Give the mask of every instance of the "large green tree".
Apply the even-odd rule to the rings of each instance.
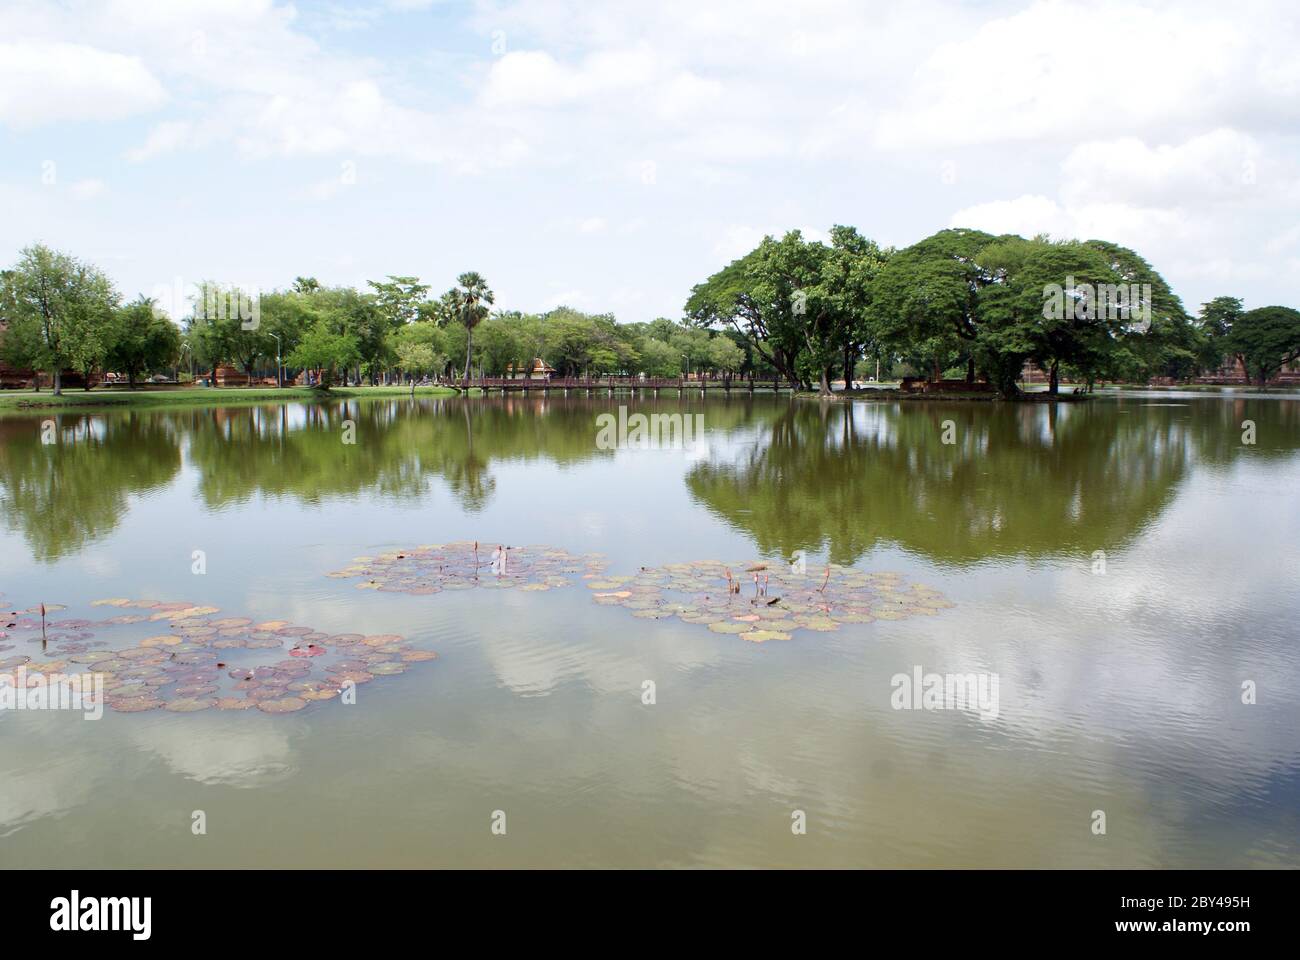
[[[208,280],[198,284],[191,298],[191,316],[186,327],[187,340],[194,351],[196,360],[210,369],[215,387],[217,369],[221,364],[230,363],[240,367],[251,381],[259,360],[275,356],[275,343],[261,323],[260,297],[235,286]]]
[[[707,362],[710,368],[720,373],[724,379],[729,381],[734,374],[744,365],[745,359],[744,351],[731,339],[724,335],[720,334],[710,339]]]
[[[416,277],[390,275],[383,281],[368,281],[368,285],[374,290],[375,304],[379,312],[388,322],[391,328],[396,329],[419,318],[421,305],[425,300],[429,289],[429,285],[421,284]]]
[[[1249,377],[1254,378],[1260,387],[1264,387],[1283,367],[1300,359],[1300,311],[1288,307],[1272,305],[1246,311],[1237,319],[1227,337],[1227,344],[1232,353],[1241,361]]]
[[[1194,322],[1161,274],[1134,250],[1106,241],[1093,239],[1083,242],[1085,246],[1102,253],[1115,277],[1119,301],[1109,305],[1112,318],[1119,321],[1112,329],[1115,349],[1108,351],[1108,362],[1100,363],[1094,372],[1144,381],[1157,375],[1183,379],[1194,375],[1204,350],[1204,341]]]
[[[152,299],[141,296],[131,303],[118,308],[115,314],[105,361],[107,368],[127,375],[129,388],[134,389],[139,378],[143,374],[169,367],[177,361],[181,343],[180,330],[171,320],[161,313]]]
[[[779,239],[768,236],[751,252],[696,286],[686,304],[688,318],[699,326],[728,329],[743,338],[743,342],[764,362],[806,388],[816,381],[822,394],[829,393],[832,371],[839,366],[849,378],[855,361],[866,349],[877,349],[880,338],[868,308],[872,300],[875,280],[890,254],[849,226],[832,226],[830,245],[805,239],[799,230],[789,231]]]
[[[435,324],[425,321],[407,324],[393,335],[393,346],[396,359],[402,370],[413,377],[439,371],[446,361],[443,333]]]
[[[948,228],[890,256],[872,278],[867,314],[870,331],[880,344],[916,365],[928,368],[933,379],[938,379],[947,367],[965,362],[968,378],[973,379],[976,342],[979,331],[978,305],[980,290],[993,279],[980,261],[980,252],[997,238],[978,230]]]
[[[340,371],[357,362],[360,355],[356,339],[352,334],[338,332],[327,320],[320,320],[313,328],[306,332],[288,358],[290,364],[304,369],[319,372],[319,379],[316,385],[327,390],[332,385]]]
[[[1074,242],[1055,243],[1044,239],[1003,239],[986,245],[978,255],[989,280],[979,288],[973,325],[977,358],[1004,395],[1014,391],[1014,376],[1029,358],[1049,373],[1049,393],[1057,394],[1062,364],[1088,372],[1096,371],[1112,347],[1123,320],[1102,307],[1094,293],[1119,279],[1102,253],[1087,245]]]
[[[1202,369],[1217,370],[1223,366],[1226,357],[1232,353],[1228,340],[1229,334],[1237,321],[1246,310],[1240,297],[1220,296],[1202,304],[1197,321],[1202,344],[1200,363]]]
[[[39,243],[22,250],[17,264],[0,278],[4,288],[0,295],[0,308],[8,314],[0,318],[33,367],[50,374],[55,395],[62,393],[62,371],[71,368],[88,373],[101,367],[114,311],[121,297],[100,269]]]
[[[875,279],[893,253],[891,249],[881,247],[874,241],[861,235],[853,226],[834,225],[831,229],[831,249],[823,268],[822,287],[833,313],[834,323],[833,339],[839,352],[846,389],[851,385],[857,361],[865,355],[879,355],[883,346],[883,339],[874,322],[869,309],[874,295]]]
[[[795,362],[804,343],[800,325],[794,318],[795,303],[788,299],[767,299],[771,284],[760,285],[752,271],[767,254],[761,244],[757,249],[734,261],[693,288],[685,306],[685,312],[692,323],[711,328],[728,328],[740,334],[757,356],[787,379],[800,380]],[[768,236],[762,243],[770,246],[777,242]]]

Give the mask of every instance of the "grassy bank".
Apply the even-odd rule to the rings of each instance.
[[[795,399],[834,402],[861,401],[942,402],[990,402],[1002,400],[996,393],[986,392],[906,392],[893,388],[868,388],[859,390],[836,391],[826,397],[815,391],[795,393]],[[1004,401],[1013,403],[1030,402],[1058,402],[1069,403],[1086,401],[1090,395],[1064,391],[1053,397],[1045,391],[1022,392],[1018,397]]]
[[[862,401],[901,401],[905,402],[922,401],[990,401],[998,399],[996,395],[988,392],[959,393],[955,392],[935,393],[906,392],[890,387],[882,387],[834,391],[828,395],[823,395],[816,391],[799,392],[795,394],[795,399],[833,402]]]
[[[1258,385],[1226,384],[1185,384],[1163,385],[1123,384],[1105,384],[1105,389],[1124,391],[1167,391],[1217,393],[1233,392],[1238,393],[1254,393],[1287,392],[1295,388],[1288,386],[1275,385],[1261,389]]]
[[[198,405],[228,406],[241,404],[279,402],[326,402],[337,399],[393,397],[410,396],[410,388],[401,386],[378,386],[374,387],[335,387],[325,392],[306,387],[266,388],[141,388],[133,391],[122,389],[98,389],[87,392],[79,389],[66,389],[60,397],[48,391],[5,391],[0,394],[0,411],[34,409],[67,409],[117,407],[131,408]],[[416,396],[453,396],[458,392],[446,387],[416,387]]]

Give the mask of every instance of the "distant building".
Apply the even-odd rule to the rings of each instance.
[[[217,386],[223,387],[232,386],[249,386],[249,378],[245,373],[230,365],[219,365],[216,371]]]
[[[1224,363],[1216,370],[1208,372],[1205,376],[1197,378],[1197,382],[1233,384],[1245,384],[1251,381],[1240,359],[1235,357],[1224,357]],[[1300,363],[1293,363],[1284,366],[1274,378],[1269,381],[1269,385],[1294,385],[1300,382]]]
[[[531,369],[526,372],[521,371],[517,373],[513,362],[507,366],[506,374],[509,379],[534,379],[549,380],[555,374],[556,370],[540,358],[534,358]]]
[[[1225,357],[1221,366],[1200,376],[1192,378],[1191,382],[1206,384],[1237,385],[1246,385],[1254,381],[1248,376],[1240,360],[1235,357]],[[1285,366],[1268,384],[1273,386],[1300,384],[1300,363],[1293,363]],[[1049,377],[1043,370],[1031,361],[1026,360],[1022,369],[1020,381],[1027,384],[1040,384],[1049,382]],[[1176,382],[1171,377],[1152,377],[1148,382],[1155,385],[1172,385]],[[1062,374],[1061,383],[1067,382],[1067,378]]]

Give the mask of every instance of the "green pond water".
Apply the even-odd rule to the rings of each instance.
[[[108,712],[93,722],[72,711],[0,711],[0,867],[1300,866],[1300,397],[1161,393],[1104,394],[1085,404],[819,403],[780,397],[577,396],[351,401],[330,405],[15,414],[0,416],[0,606],[64,605],[50,620],[122,614],[91,602],[114,597],[220,607],[218,616],[287,621],[326,634],[397,634],[439,657],[357,686],[355,702],[317,701],[300,711]],[[364,589],[328,576],[359,557],[460,540],[529,545],[604,555],[610,577],[695,560],[764,561],[777,573],[801,553],[811,578],[832,564],[862,573],[890,572],[940,592],[951,608],[754,643],[679,618],[643,619],[622,606],[597,604],[585,582],[543,591],[468,588],[421,595]],[[997,711],[895,709],[893,677],[923,673],[997,675]],[[597,417],[625,404],[630,412],[701,415],[704,436],[689,448],[597,445]],[[31,656],[33,669],[69,642],[10,630],[0,657]],[[151,621],[96,633],[94,651],[119,651],[170,627]],[[283,658],[295,639],[276,649],[223,651],[230,665]]]

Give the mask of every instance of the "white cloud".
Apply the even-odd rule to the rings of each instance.
[[[550,297],[543,302],[543,309],[549,310],[564,306],[577,307],[588,300],[588,296],[579,289],[571,288]]]
[[[737,259],[754,249],[766,236],[770,235],[778,239],[794,227],[790,226],[772,226],[765,229],[745,224],[734,224],[725,228],[713,244],[712,251],[715,256],[724,263]],[[829,244],[830,238],[828,233],[816,227],[805,226],[799,229],[805,240]]]
[[[995,201],[979,204],[956,211],[948,226],[978,229],[994,234],[1014,233],[1026,236],[1045,233],[1057,236],[1070,235],[1071,217],[1053,200],[1045,196],[1027,194],[1008,201]]]
[[[198,718],[196,725],[208,725],[206,734],[169,725],[142,725],[130,735],[133,744],[158,756],[177,774],[203,784],[219,784],[243,788],[263,786],[291,775],[295,770],[292,744],[286,731],[251,722],[253,717]],[[235,721],[221,724],[218,734],[214,721]]]
[[[1283,286],[1299,275],[1295,253],[1300,234],[1293,225],[1300,220],[1300,164],[1239,131],[1221,127],[1179,143],[1150,146],[1136,138],[1084,142],[1074,147],[1061,164],[1057,196],[1036,193],[971,205],[953,214],[948,225],[981,229],[992,233],[1049,234],[1057,238],[1103,238],[1137,249],[1171,280],[1187,302],[1195,304],[1215,295],[1209,288],[1188,290],[1177,281],[1193,278],[1200,284],[1243,287],[1268,279]]]
[[[1084,143],[1074,148],[1063,163],[1064,195],[1071,204],[1100,199],[1161,206],[1192,201],[1199,203],[1239,198],[1257,191],[1262,148],[1252,136],[1223,127],[1179,144],[1150,147],[1136,137]]]
[[[104,181],[94,178],[89,178],[73,182],[70,186],[71,191],[77,198],[89,199],[99,196],[105,192],[106,188]]]
[[[192,125],[184,121],[166,121],[155,125],[142,145],[127,152],[128,159],[139,162],[163,154],[172,152],[185,144],[190,138],[192,131]]]
[[[671,59],[645,45],[593,53],[574,65],[563,64],[548,52],[535,50],[511,51],[494,62],[489,71],[480,98],[487,108],[504,109],[536,107],[553,108],[581,104],[616,111],[650,109],[663,118],[678,119],[692,113],[722,94],[722,84],[673,65]]]
[[[164,102],[165,94],[161,84],[139,59],[81,44],[53,41],[0,42],[0,124],[23,128],[61,122],[87,120],[107,121],[154,109]]]
[[[1293,4],[1245,0],[1228,12],[1212,2],[995,0],[979,5],[929,0],[886,8],[850,0],[716,0],[614,5],[568,0],[484,0],[470,7],[410,0],[316,8],[266,0],[41,4],[10,0],[1,47],[23,55],[0,58],[0,126],[53,121],[24,136],[15,170],[63,156],[58,122],[98,117],[112,121],[102,162],[148,162],[145,169],[78,169],[78,175],[111,183],[113,202],[150,190],[143,207],[217,219],[284,206],[284,216],[338,216],[291,252],[251,243],[234,252],[176,244],[164,230],[99,221],[100,205],[76,204],[70,190],[45,190],[22,171],[9,177],[31,217],[0,232],[19,246],[36,232],[69,246],[128,247],[133,260],[167,276],[214,269],[297,275],[303,257],[320,264],[350,263],[345,280],[447,256],[470,258],[535,309],[551,301],[551,281],[582,255],[592,276],[571,277],[592,309],[606,309],[627,289],[649,291],[620,318],[643,319],[679,310],[691,285],[770,234],[803,224],[852,223],[879,240],[908,244],[951,219],[991,229],[1107,237],[1136,246],[1179,287],[1263,277],[1242,286],[1275,300],[1296,276],[1300,183],[1292,161],[1300,128],[1300,60],[1293,52],[1298,20]],[[344,160],[365,171],[367,204],[318,204],[340,188],[324,174]],[[551,241],[543,252],[511,240],[545,232]],[[374,27],[342,35],[328,25],[365,20]],[[957,182],[935,189],[945,163],[961,171]],[[494,56],[490,39],[504,35],[509,52]],[[429,231],[432,221],[457,223],[455,231]]]
[[[313,199],[321,201],[332,199],[351,184],[341,176],[334,176],[315,181],[308,186],[307,193]]]
[[[1014,14],[989,20],[968,36],[936,47],[917,69],[901,102],[882,115],[876,141],[886,147],[945,146],[1059,138],[1067,142],[1101,135],[1141,134],[1178,129],[1188,123],[1226,123],[1244,112],[1264,112],[1293,121],[1300,113],[1293,91],[1297,82],[1292,37],[1283,30],[1251,30],[1249,20],[1234,13],[1117,2],[1073,3],[1044,0]]]

